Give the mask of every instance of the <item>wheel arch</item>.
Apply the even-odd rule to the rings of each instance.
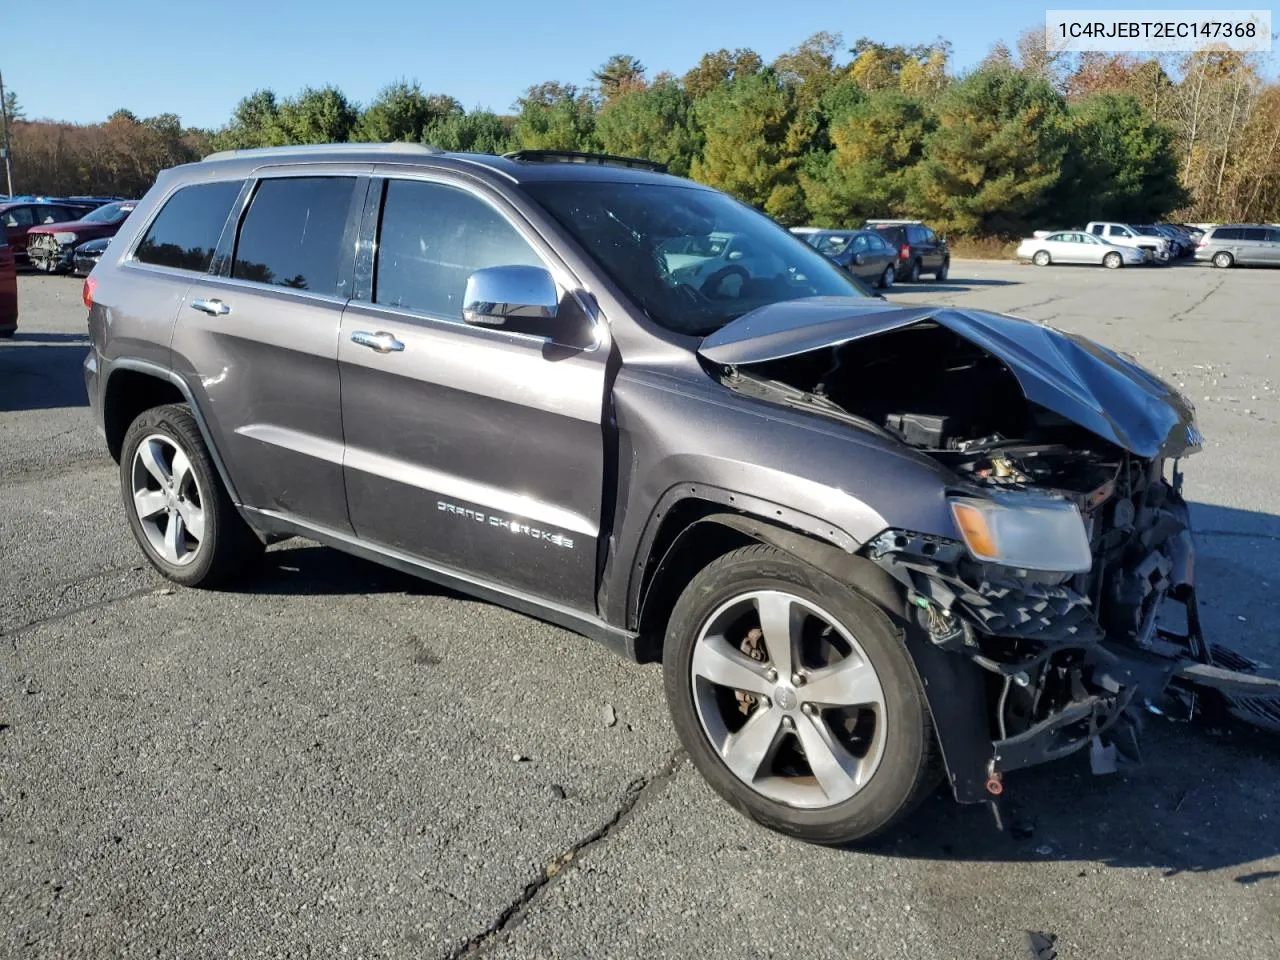
[[[842,532],[798,514],[775,507],[771,519],[746,511],[754,504],[751,498],[720,491],[720,502],[691,494],[674,501],[664,510],[654,510],[653,531],[635,564],[628,621],[638,633],[637,658],[645,663],[661,659],[667,621],[681,591],[695,573],[719,557],[741,547],[756,544],[768,544],[809,565],[816,566],[862,593],[898,623],[905,617],[905,596],[897,583],[876,566],[853,552],[859,544]]]
[[[213,439],[210,429],[187,383],[176,373],[152,362],[128,358],[113,360],[103,389],[102,414],[104,431],[109,451],[114,459],[119,462],[125,434],[133,420],[145,410],[170,403],[186,403],[190,408],[210,457],[231,500],[239,508],[241,501]]]

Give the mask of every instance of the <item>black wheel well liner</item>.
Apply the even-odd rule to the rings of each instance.
[[[641,595],[635,658],[644,663],[661,659],[667,619],[683,586],[696,570],[731,550],[755,543],[766,543],[848,585],[881,610],[901,633],[924,690],[952,792],[961,804],[989,801],[984,785],[992,748],[982,670],[970,660],[932,645],[909,611],[904,587],[889,573],[867,558],[810,534],[742,513],[731,513],[711,502],[683,500],[666,516],[664,525],[676,528],[664,538],[661,531],[652,546],[664,548]]]
[[[113,370],[109,376],[103,396],[103,424],[107,445],[112,458],[119,462],[125,434],[133,420],[145,410],[166,404],[187,402],[188,398],[170,379],[139,370],[126,368]]]

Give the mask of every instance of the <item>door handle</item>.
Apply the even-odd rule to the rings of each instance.
[[[405,348],[404,343],[396,338],[390,332],[380,331],[373,333],[362,331],[356,331],[351,334],[351,341],[355,343],[372,349],[379,353],[402,352]]]
[[[198,310],[212,316],[222,316],[230,313],[231,309],[229,305],[222,301],[217,299],[195,299],[190,302],[189,306],[194,309]]]

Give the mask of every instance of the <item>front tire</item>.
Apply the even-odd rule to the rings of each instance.
[[[1040,250],[1035,253],[1032,259],[1034,264],[1041,267],[1048,266],[1051,262],[1050,254],[1044,250]]]
[[[920,682],[898,632],[881,611],[850,588],[771,546],[754,545],[728,553],[697,573],[680,596],[669,621],[663,657],[665,693],[677,733],[698,770],[726,801],[760,824],[810,843],[837,844],[867,840],[890,829],[914,809],[937,783],[936,740]]]
[[[935,274],[935,279],[939,282],[944,282],[948,279],[949,271],[949,260],[945,260]]]
[[[921,262],[917,259],[912,261],[908,276],[908,282],[915,283],[919,282],[921,277]]]
[[[1111,252],[1104,256],[1102,263],[1107,269],[1119,269],[1123,264],[1123,258],[1119,253]]]
[[[1234,259],[1232,255],[1225,251],[1221,251],[1213,255],[1212,262],[1215,267],[1222,269],[1226,269],[1232,267],[1234,263]]]
[[[131,529],[148,560],[164,577],[187,587],[216,587],[228,583],[251,567],[265,549],[231,502],[215,470],[194,417],[186,404],[170,404],[146,410],[134,420],[126,433],[119,462],[122,492]]]

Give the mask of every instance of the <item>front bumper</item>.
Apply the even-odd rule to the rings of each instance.
[[[61,244],[48,235],[42,235],[29,241],[28,248],[28,256],[31,264],[38,270],[48,273],[60,273],[69,271],[72,267],[75,244]]]
[[[973,562],[961,543],[892,529],[869,541],[865,555],[906,588],[908,645],[924,685],[956,799],[965,803],[989,801],[1001,793],[1004,773],[1060,759],[1088,748],[1095,773],[1111,772],[1121,759],[1140,760],[1139,731],[1143,715],[1156,714],[1190,719],[1218,707],[1240,719],[1280,732],[1280,682],[1261,675],[1255,663],[1207,643],[1201,631],[1192,577],[1193,551],[1186,506],[1171,488],[1163,502],[1138,514],[1116,568],[1058,583],[1029,581],[1022,572]],[[1089,579],[1093,595],[1080,589]],[[1130,549],[1140,543],[1150,551]]]

